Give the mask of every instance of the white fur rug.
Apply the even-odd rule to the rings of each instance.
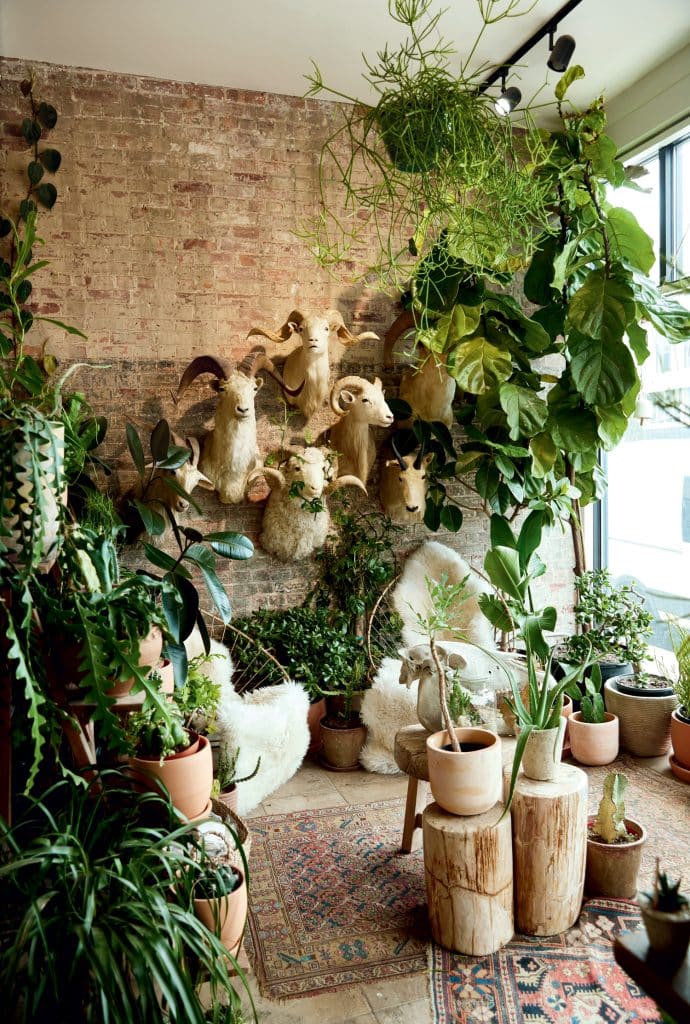
[[[382,662],[371,688],[362,697],[361,716],[368,729],[367,739],[360,755],[360,762],[367,771],[384,774],[400,774],[393,755],[395,735],[402,727],[418,724],[416,707],[418,683],[414,681],[409,688],[399,683],[401,660],[386,657]]]

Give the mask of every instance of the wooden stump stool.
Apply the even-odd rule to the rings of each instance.
[[[543,782],[531,780],[521,773],[517,782],[512,805],[514,878],[515,896],[515,924],[517,932],[529,935],[551,935],[563,932],[574,924],[580,913],[584,885],[587,837],[587,807],[588,787],[587,776],[581,769],[572,765],[561,764],[554,782]]]
[[[402,852],[409,853],[421,845],[422,814],[428,798],[428,775],[426,741],[429,734],[420,724],[406,727],[398,731],[395,738],[394,757],[397,765],[408,777],[407,797],[401,845]]]
[[[466,955],[480,956],[493,953],[512,939],[514,931],[513,920],[513,871],[510,814],[497,824],[504,806],[500,803],[484,814],[467,817],[450,815],[433,802],[425,810],[423,816],[423,834],[426,888],[431,929],[434,940],[444,947]]]

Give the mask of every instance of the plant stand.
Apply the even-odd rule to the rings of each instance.
[[[423,824],[425,875],[429,917],[433,939],[442,946],[465,955],[482,956],[493,953],[512,939],[514,933],[513,916],[513,866],[510,814],[498,823],[504,806],[500,802],[483,814],[465,817],[449,814],[433,802],[424,811]]]
[[[528,935],[554,935],[569,929],[578,918],[582,902],[586,861],[588,783],[586,774],[575,766],[561,764],[554,782],[533,781],[521,773],[516,784],[512,807],[515,902],[515,925],[518,932]],[[510,768],[505,773],[509,779]]]
[[[408,785],[401,848],[402,852],[409,853],[421,846],[422,838],[422,815],[428,799],[428,773],[426,740],[430,733],[420,725],[412,725],[399,730],[396,734],[394,748],[394,759],[401,771],[408,775]]]

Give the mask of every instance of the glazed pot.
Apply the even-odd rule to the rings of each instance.
[[[571,751],[572,757],[581,764],[589,766],[605,765],[614,761],[618,755],[619,745],[619,722],[617,717],[609,712],[605,712],[605,721],[600,723],[587,723],[582,718],[582,711],[572,713],[569,719],[569,728]]]
[[[675,966],[684,961],[690,940],[690,907],[685,907],[675,912],[664,912],[651,908],[649,899],[646,895],[638,894],[638,901],[651,949],[668,965]]]
[[[642,757],[652,757],[664,755],[669,749],[671,741],[671,714],[678,703],[678,698],[673,694],[666,696],[637,696],[620,692],[615,680],[610,680],[604,684],[605,709],[619,717],[620,739],[620,746],[634,755]]]
[[[676,762],[683,768],[690,770],[690,719],[686,718],[681,709],[675,708],[671,715],[671,741]]]
[[[559,768],[567,719],[561,715],[561,720],[558,726],[548,729],[536,729],[531,732],[526,743],[522,759],[522,769],[528,778],[539,781],[553,781],[556,777]]]
[[[429,781],[432,793],[437,804],[449,813],[464,816],[481,814],[492,808],[502,796],[502,763],[501,742],[498,736],[486,729],[470,727],[455,727],[454,732],[460,744],[470,748],[457,753],[449,748],[449,733],[444,730],[431,735],[426,739]]]
[[[325,718],[320,723],[322,746],[322,751],[319,759],[323,766],[332,771],[351,771],[359,768],[359,755],[366,739],[367,727],[359,723],[342,726],[331,724],[336,720]]]
[[[633,899],[637,890],[637,879],[641,861],[643,847],[647,837],[646,832],[642,825],[631,819],[625,818],[625,825],[628,832],[637,836],[633,842],[608,844],[588,836],[585,882],[585,892],[591,896],[599,896],[616,899]],[[593,816],[588,819],[588,828],[594,824],[597,817]]]
[[[179,812],[189,819],[202,815],[209,804],[213,780],[213,771],[211,747],[207,737],[199,736],[197,748],[190,752],[190,748],[166,758],[161,762],[155,758],[132,756],[127,760],[136,777],[153,789],[159,791],[160,786],[156,784],[156,780],[163,785],[170,795],[172,803]]]
[[[245,927],[248,908],[247,888],[242,870],[234,866],[234,870],[241,876],[241,883],[233,892],[221,897],[211,898],[194,898],[194,910],[196,915],[210,931],[214,932],[228,951],[235,957],[238,953]]]

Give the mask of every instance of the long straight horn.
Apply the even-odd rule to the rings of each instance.
[[[293,397],[299,396],[305,385],[305,379],[297,388],[290,388],[285,384],[272,361],[267,355],[265,349],[259,346],[247,355],[237,368],[241,372],[253,379],[259,371],[265,371],[276,381],[286,395]]]
[[[422,464],[422,460],[425,454],[426,442],[424,439],[421,444],[413,465],[416,470],[420,469]]]
[[[184,372],[179,385],[175,401],[178,402],[193,380],[198,376],[204,373],[210,373],[215,375],[219,379],[228,379],[230,372],[229,366],[225,361],[209,355],[203,355],[195,358],[188,366]]]
[[[395,438],[393,435],[391,438],[391,447],[394,454],[401,468],[404,472],[407,468],[407,464],[405,462],[396,445]]]

